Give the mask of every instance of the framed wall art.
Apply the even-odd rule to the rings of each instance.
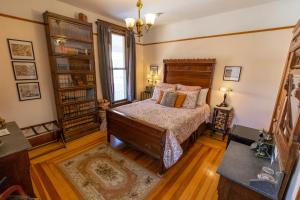
[[[238,82],[240,79],[241,71],[242,67],[240,66],[225,66],[224,71],[223,80],[226,81],[234,81]]]
[[[34,54],[33,45],[31,41],[18,40],[12,39],[7,39],[9,48],[10,54],[12,60],[33,60],[35,59]]]
[[[15,80],[36,80],[38,79],[36,67],[35,62],[21,61],[12,61],[12,63],[14,74]]]
[[[19,99],[20,101],[24,101],[36,99],[40,99],[41,97],[40,91],[40,87],[38,82],[26,82],[22,83],[17,83],[17,87]]]
[[[150,65],[150,73],[153,75],[158,75],[158,65]]]

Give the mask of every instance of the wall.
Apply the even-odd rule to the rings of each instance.
[[[299,10],[300,4],[300,0],[280,0],[256,6],[233,11],[191,20],[177,22],[162,26],[154,26],[151,30],[143,39],[145,43],[159,42],[164,41],[195,37],[243,31],[252,30],[294,25],[300,17]]]
[[[280,82],[281,76],[291,37],[291,29],[259,33],[213,38],[187,41],[155,45],[144,46],[144,64],[147,69],[150,64],[159,64],[161,71],[163,67],[162,63],[163,59],[174,58],[217,58],[217,63],[214,76],[211,105],[216,105],[222,101],[222,96],[218,89],[222,86],[230,87],[234,91],[230,93],[228,101],[234,108],[235,112],[234,123],[261,129],[268,128],[270,122],[278,87]],[[241,78],[240,82],[233,82],[223,81],[223,71],[225,65],[242,66]]]
[[[8,18],[0,15],[0,53],[1,57],[0,62],[0,92],[0,116],[9,121],[16,121],[20,127],[23,127],[56,119],[56,112],[48,56],[44,25],[37,23]],[[11,38],[32,41],[35,54],[35,58],[38,74],[38,81],[40,84],[42,98],[38,100],[23,101],[19,101],[11,64],[7,42],[7,38]],[[85,13],[88,17],[89,22],[94,22],[98,19],[102,19],[116,24],[123,25],[118,22],[105,17],[67,4],[54,0],[28,0],[21,5],[19,0],[1,0],[0,13],[10,15],[40,22],[44,21],[42,15],[46,10],[70,17],[75,17],[80,12]],[[143,82],[141,83],[143,75],[142,54],[142,47],[137,44],[137,95],[142,89]],[[98,98],[102,98],[99,72],[96,68],[96,77]],[[95,66],[98,67],[98,57],[97,38],[94,34],[95,60]],[[93,23],[94,33],[96,33],[96,25]]]

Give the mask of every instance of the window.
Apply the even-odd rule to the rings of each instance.
[[[112,37],[112,59],[113,67],[112,71],[113,75],[114,98],[114,102],[125,100],[127,99],[127,81],[126,74],[125,53],[125,35],[115,34],[113,32]]]

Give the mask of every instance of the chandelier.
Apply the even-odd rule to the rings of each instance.
[[[141,0],[138,0],[136,6],[138,9],[138,19],[136,20],[133,18],[126,18],[125,20],[127,29],[131,30],[132,31],[136,34],[139,39],[143,36],[143,32],[146,31],[148,31],[155,22],[155,20],[157,16],[157,14],[150,13],[145,15],[145,23],[141,17],[141,9],[143,8],[143,4]],[[135,28],[136,30],[133,29]]]

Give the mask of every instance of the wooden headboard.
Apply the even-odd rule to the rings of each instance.
[[[164,62],[164,77],[163,81],[166,83],[176,84],[180,84],[192,86],[200,86],[203,88],[209,88],[209,92],[207,96],[207,103],[210,103],[210,95],[213,77],[215,65],[216,63],[216,59],[166,59],[162,62]]]

